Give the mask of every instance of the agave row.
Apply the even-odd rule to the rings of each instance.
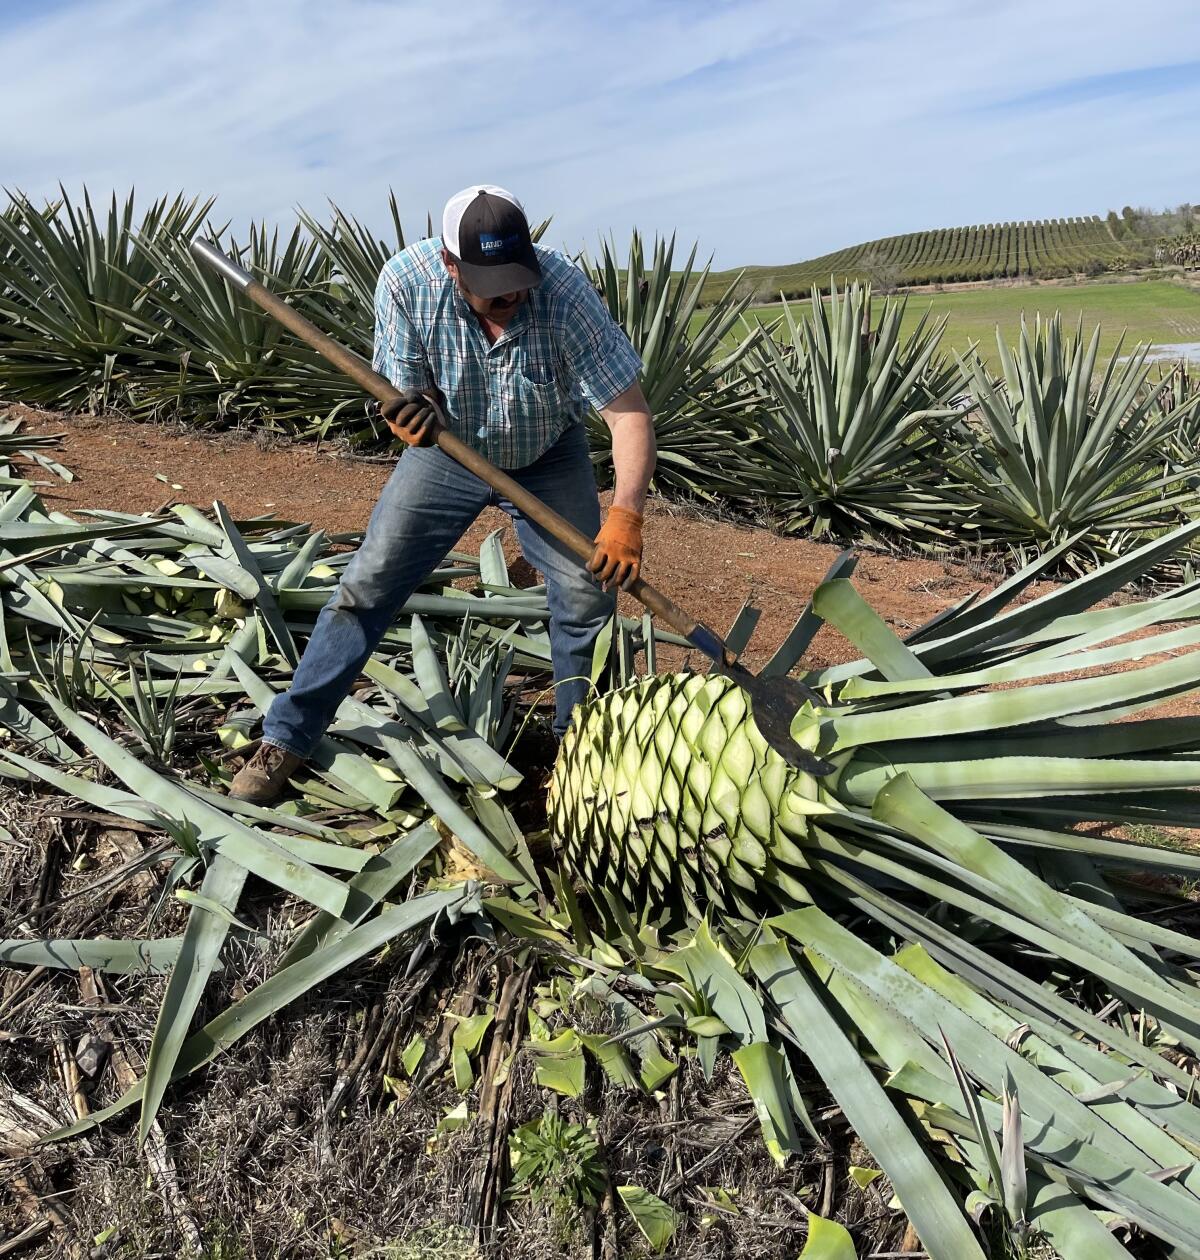
[[[656,417],[659,452],[656,489],[765,515],[785,531],[920,546],[994,548],[1021,556],[1078,535],[1070,561],[1077,566],[1115,555],[1194,513],[1199,483],[1195,437],[1200,393],[1184,372],[1172,386],[1152,382],[1143,348],[1098,362],[1097,337],[1065,336],[1058,317],[1023,328],[1016,348],[999,343],[999,379],[975,350],[956,360],[940,350],[945,324],[925,318],[903,333],[904,301],[873,302],[869,288],[857,284],[784,313],[766,328],[742,319],[750,298],[732,284],[702,307],[709,268],[697,266],[695,247],[680,263],[673,239],[647,245],[635,231],[624,259],[605,241],[596,260],[578,260],[644,360],[643,384]],[[168,416],[206,427],[259,426],[303,437],[344,436],[359,443],[387,437],[372,410],[347,380],[218,277],[201,270],[185,246],[201,228],[338,341],[370,355],[375,281],[383,262],[406,242],[395,197],[389,203],[390,231],[383,238],[334,205],[328,223],[304,211],[287,235],[255,225],[242,242],[211,221],[212,201],[160,199],[138,220],[132,196],[99,214],[86,192],[78,208],[67,198],[40,208],[18,194],[0,217],[0,393],[64,410],[114,408],[145,418]],[[597,465],[608,476],[608,429],[593,414],[590,424]]]

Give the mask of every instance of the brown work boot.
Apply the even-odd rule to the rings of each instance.
[[[233,778],[228,795],[241,800],[260,805],[271,804],[281,796],[290,778],[302,764],[304,759],[279,747],[264,742]]]

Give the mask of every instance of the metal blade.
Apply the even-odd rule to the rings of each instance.
[[[835,768],[832,763],[799,746],[791,734],[792,721],[803,703],[823,704],[824,700],[818,693],[798,680],[785,677],[759,678],[738,663],[714,662],[714,669],[738,684],[750,697],[753,720],[766,741],[793,767],[818,777],[831,773]]]

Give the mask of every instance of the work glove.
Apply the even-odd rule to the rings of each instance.
[[[411,447],[425,447],[435,444],[438,422],[438,416],[435,405],[429,397],[417,389],[401,390],[397,397],[382,405],[381,413],[393,434]]]
[[[639,575],[642,552],[642,535],[643,515],[630,509],[614,506],[609,511],[602,527],[595,540],[595,550],[586,567],[606,591],[616,586],[627,590]]]

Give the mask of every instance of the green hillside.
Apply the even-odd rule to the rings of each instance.
[[[806,295],[814,284],[827,291],[832,277],[839,285],[851,279],[869,280],[881,288],[900,286],[1024,277],[1051,278],[1119,270],[1151,260],[1145,243],[1137,239],[1117,239],[1109,225],[1097,216],[938,229],[884,238],[856,245],[801,263],[778,267],[753,267],[711,274],[705,288],[704,299],[715,298],[742,270],[745,281],[763,300]]]

